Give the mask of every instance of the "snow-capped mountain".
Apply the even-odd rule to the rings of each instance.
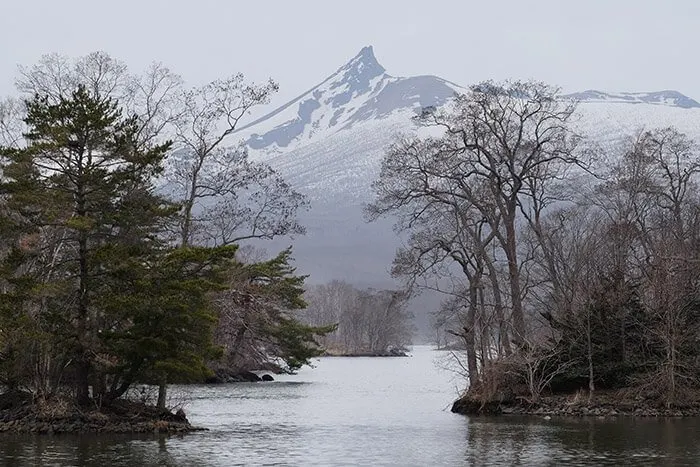
[[[392,77],[378,62],[371,47],[364,47],[360,53],[319,84],[297,98],[240,129],[236,135],[248,143],[252,158],[266,162],[279,171],[292,186],[309,197],[311,209],[300,216],[308,234],[293,240],[282,239],[261,246],[273,251],[293,243],[296,262],[300,272],[310,275],[310,282],[324,282],[336,279],[347,280],[361,286],[387,287],[394,285],[388,273],[396,249],[402,241],[393,231],[391,219],[368,224],[364,222],[362,209],[364,204],[372,200],[371,184],[378,176],[384,152],[400,133],[416,131],[411,118],[421,107],[442,105],[464,88],[436,76]],[[578,132],[604,144],[619,142],[621,138],[647,128],[674,126],[692,137],[700,139],[700,103],[676,91],[641,93],[608,93],[597,91],[585,91],[565,96],[579,102],[578,113],[574,121]],[[439,299],[433,294],[414,306],[419,327],[427,328],[425,311],[435,308]]]
[[[352,129],[360,124],[391,116],[401,111],[416,110],[424,107],[442,105],[461,88],[455,84],[434,76],[396,77],[389,75],[376,59],[371,46],[366,46],[356,56],[319,84],[300,96],[239,130],[239,135],[246,139],[250,148],[282,151],[325,138],[340,131]]]
[[[249,143],[253,158],[267,162],[280,172],[295,188],[308,196],[311,202],[311,209],[301,217],[309,233],[294,240],[294,255],[301,272],[310,274],[313,283],[343,278],[361,285],[384,286],[391,283],[388,272],[396,249],[401,241],[392,230],[390,220],[368,224],[363,221],[362,206],[372,199],[371,183],[377,178],[384,152],[399,133],[415,131],[411,118],[421,107],[443,105],[455,93],[465,89],[436,76],[392,77],[377,61],[371,47],[364,47],[360,53],[318,85],[297,98],[241,129],[237,135]],[[579,101],[576,123],[578,132],[603,143],[619,141],[622,136],[632,134],[644,128],[673,126],[695,138],[700,138],[700,104],[676,91],[613,94],[596,91],[586,91],[564,97]],[[266,245],[270,250],[289,245],[289,239]]]

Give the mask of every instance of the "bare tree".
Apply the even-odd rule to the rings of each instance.
[[[604,217],[598,212],[588,207],[575,206],[556,210],[550,213],[541,224],[537,236],[542,247],[542,253],[538,258],[543,285],[537,295],[539,313],[554,327],[565,320],[575,333],[582,335],[585,344],[588,369],[589,397],[593,397],[595,386],[593,335],[592,321],[594,318],[590,298],[601,288],[600,277],[612,269],[603,241],[606,235],[606,227],[602,221]]]
[[[562,360],[559,349],[554,346],[548,346],[544,344],[537,344],[527,343],[522,351],[517,354],[513,363],[513,370],[526,383],[529,393],[529,403],[534,404],[539,402],[542,393],[555,377],[566,371],[574,362],[570,360]]]
[[[122,99],[126,109],[131,115],[136,115],[138,119],[138,138],[137,142],[141,145],[149,145],[166,138],[171,139],[174,135],[171,126],[180,117],[182,110],[179,105],[179,95],[182,91],[183,81],[181,77],[170,70],[160,62],[153,62],[142,75],[129,75],[124,85],[124,95]]]
[[[364,353],[382,355],[394,348],[402,348],[410,343],[412,334],[411,320],[412,315],[406,311],[408,295],[402,291],[390,290],[358,289],[345,282],[333,281],[327,284],[313,286],[307,289],[305,296],[309,305],[304,316],[305,321],[311,325],[322,326],[337,323],[337,329],[326,337],[325,347],[332,352],[346,354]]]
[[[279,236],[305,234],[305,228],[298,222],[297,215],[298,211],[307,208],[307,199],[282,178],[276,171],[266,164],[249,161],[247,150],[242,147],[236,150],[224,149],[220,156],[213,156],[205,169],[209,173],[201,173],[199,189],[194,198],[202,204],[194,204],[189,227],[191,243],[226,245],[253,239],[270,240]]]
[[[422,125],[444,131],[440,138],[403,139],[385,155],[379,180],[373,185],[378,199],[367,208],[371,218],[403,211],[411,211],[419,215],[430,205],[455,203],[455,199],[472,205],[488,224],[507,261],[509,296],[512,308],[513,337],[517,342],[526,337],[517,235],[518,216],[525,205],[536,202],[531,193],[540,193],[562,168],[580,162],[574,154],[578,139],[567,126],[575,107],[558,99],[556,89],[538,82],[518,82],[499,84],[487,82],[472,87],[468,93],[457,96],[449,110],[425,110],[419,120]]]
[[[638,138],[623,164],[636,163],[645,167],[644,177],[637,177],[632,185],[638,187],[642,198],[646,199],[647,209],[635,219],[642,255],[636,269],[640,273],[645,287],[644,302],[648,308],[649,320],[647,325],[652,345],[659,348],[659,364],[657,372],[652,372],[641,379],[655,383],[646,386],[656,392],[663,388],[659,395],[668,408],[688,397],[688,389],[698,387],[698,380],[695,375],[698,368],[692,349],[699,336],[697,327],[692,324],[698,318],[697,301],[697,286],[700,273],[697,243],[700,202],[696,193],[700,163],[697,145],[675,129],[666,128],[645,132]]]
[[[136,116],[138,127],[136,144],[141,148],[163,142],[173,136],[169,127],[179,115],[180,110],[177,105],[177,97],[181,91],[182,79],[162,64],[154,61],[143,74],[131,74],[125,63],[100,50],[75,59],[57,54],[48,54],[41,57],[38,63],[29,67],[20,66],[16,86],[24,96],[31,97],[37,94],[48,98],[50,102],[57,103],[80,85],[84,86],[93,96],[100,100],[115,99],[121,103],[127,115]]]
[[[25,112],[23,103],[18,98],[6,98],[0,102],[0,146],[11,148],[17,148],[22,144],[23,138],[24,126],[23,117]]]
[[[172,184],[173,197],[183,205],[182,223],[179,229],[180,244],[187,245],[197,240],[197,228],[206,223],[208,232],[215,228],[218,243],[232,243],[244,238],[263,238],[304,232],[293,218],[297,208],[304,204],[303,197],[294,191],[268,166],[251,162],[244,147],[231,148],[224,145],[226,139],[235,132],[241,119],[255,107],[268,103],[271,95],[279,88],[272,80],[262,85],[247,84],[240,73],[227,79],[214,81],[202,87],[184,92],[180,95],[181,112],[175,123],[176,141],[178,148],[173,156],[173,163],[165,178]],[[242,199],[247,190],[250,195],[246,204]]]
[[[303,314],[304,321],[315,326],[322,326],[330,324],[337,324],[338,328],[332,333],[322,337],[323,346],[331,351],[340,352],[349,348],[349,327],[354,325],[347,317],[357,308],[358,294],[357,289],[345,281],[334,280],[328,283],[308,286],[305,292],[305,299],[308,305]]]

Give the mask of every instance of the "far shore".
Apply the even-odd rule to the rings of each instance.
[[[393,350],[384,352],[352,352],[330,351],[327,350],[322,356],[325,357],[408,357],[409,355],[408,351],[396,349],[397,350]]]

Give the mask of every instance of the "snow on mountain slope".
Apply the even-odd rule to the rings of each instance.
[[[379,175],[380,164],[384,151],[394,140],[398,134],[411,131],[415,128],[410,116],[405,112],[400,112],[386,119],[368,121],[358,125],[350,130],[338,132],[283,153],[271,152],[253,152],[253,158],[265,161],[283,174],[286,180],[298,189],[303,189],[312,201],[328,201],[330,197],[339,196],[348,201],[363,202],[368,199],[370,183]]]
[[[359,54],[318,85],[290,102],[240,129],[237,136],[245,140],[252,149],[281,152],[324,138],[340,131],[351,129],[361,123],[388,117],[398,112],[409,110],[418,111],[421,107],[442,105],[461,87],[434,76],[421,76],[406,78],[390,76],[376,60],[372,47],[363,47]]]
[[[371,184],[378,176],[384,152],[399,132],[412,131],[413,127],[408,114],[398,113],[391,118],[364,123],[284,153],[255,153],[257,159],[266,161],[278,170],[297,189],[309,197],[311,204],[310,211],[302,214],[302,223],[307,226],[307,235],[294,239],[294,253],[301,271],[310,274],[312,282],[323,282],[335,279],[343,279],[364,285],[387,286],[391,283],[388,272],[396,249],[402,241],[391,229],[391,220],[365,224],[362,213],[362,206],[373,199]],[[606,146],[617,142],[623,137],[654,127],[673,126],[700,140],[700,110],[647,104],[634,105],[611,103],[582,103],[579,108],[575,126],[579,132]],[[286,240],[270,245],[270,249],[286,246],[290,242]]]
[[[464,89],[434,76],[400,78],[390,77],[375,58],[371,47],[365,47],[357,56],[320,84],[296,99],[241,129],[237,135],[248,142],[253,159],[266,161],[280,172],[295,188],[308,196],[311,202],[311,209],[302,215],[302,222],[307,226],[308,234],[294,239],[294,254],[301,272],[311,274],[311,282],[323,282],[335,279],[345,279],[361,285],[383,286],[391,283],[388,272],[395,250],[401,241],[392,230],[390,219],[367,225],[363,220],[362,206],[372,199],[371,184],[378,176],[384,152],[397,133],[415,131],[411,118],[423,106],[443,104],[456,92]],[[603,144],[612,144],[643,129],[672,126],[700,140],[700,104],[675,91],[639,94],[627,93],[609,94],[593,91],[567,96],[580,102],[575,122],[578,132]],[[271,250],[293,243],[286,238],[265,246]]]
[[[275,151],[253,151],[253,158],[267,162],[281,172],[291,184],[307,194],[311,200],[322,201],[337,196],[349,202],[368,202],[371,198],[371,182],[378,176],[382,157],[386,149],[395,139],[398,134],[415,131],[415,127],[411,120],[412,112],[398,112],[386,119],[370,120],[345,131],[340,131],[323,138],[315,138],[300,146],[282,153]],[[604,145],[614,143],[627,136],[633,136],[641,130],[672,126],[700,141],[700,108],[686,109],[677,107],[646,104],[631,106],[626,103],[580,103],[572,125],[576,131],[590,139]]]
[[[635,134],[638,130],[672,126],[694,138],[700,138],[700,107],[688,108],[667,105],[645,104],[632,105],[624,103],[584,102],[579,103],[577,111],[579,119],[575,123],[577,130],[587,137],[596,141],[607,142],[618,140],[622,137]]]
[[[302,214],[302,222],[307,228],[307,234],[294,239],[294,254],[301,271],[311,275],[311,282],[324,282],[336,279],[344,279],[363,286],[391,286],[388,273],[399,238],[391,230],[392,221],[386,220],[368,224],[363,220],[363,205],[371,199],[371,183],[378,177],[383,153],[398,132],[412,131],[411,113],[404,111],[385,119],[368,121],[284,153],[256,151],[252,153],[253,158],[267,162],[282,174],[289,183],[309,198],[310,210]],[[281,239],[264,246],[272,250],[289,245],[289,240]]]
[[[658,92],[636,93],[620,92],[622,93],[609,93],[593,90],[589,90],[562,96],[566,98],[571,98],[581,102],[591,102],[630,103],[634,104],[643,103],[678,107],[683,108],[700,108],[700,103],[676,91],[667,90]]]

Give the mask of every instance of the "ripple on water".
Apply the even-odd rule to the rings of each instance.
[[[295,465],[311,466],[360,465],[382,466],[493,465],[695,465],[700,456],[697,440],[700,424],[696,419],[608,419],[513,417],[469,418],[449,413],[449,406],[465,383],[434,364],[444,360],[445,354],[422,347],[415,350],[411,358],[322,358],[315,369],[304,369],[297,375],[280,375],[274,382],[174,387],[172,393],[173,400],[183,404],[193,424],[209,429],[182,437],[140,436],[106,436],[0,437],[0,465],[99,466],[163,465],[168,466]]]

